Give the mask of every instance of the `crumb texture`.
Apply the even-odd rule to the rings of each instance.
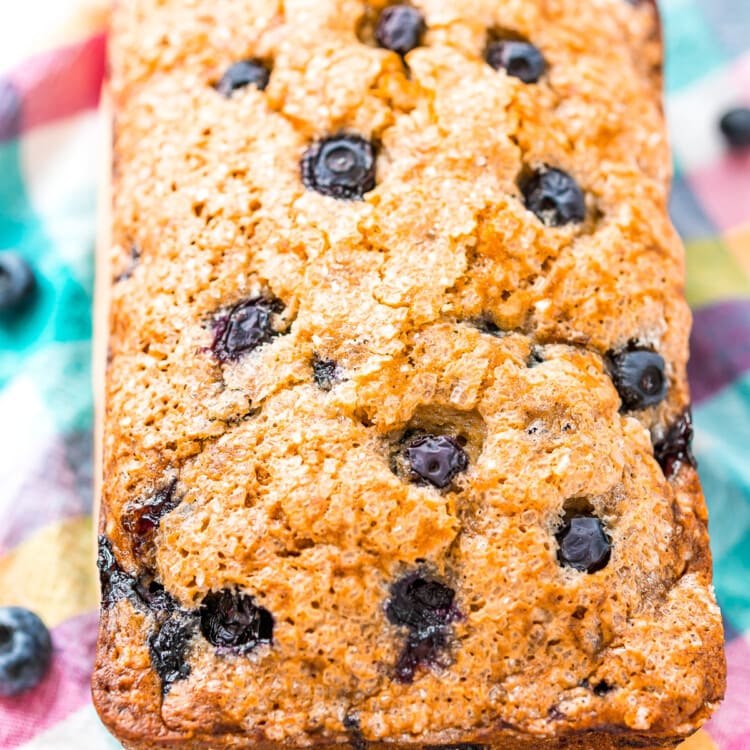
[[[377,0],[130,0],[116,3],[110,55],[115,113],[112,290],[100,559],[104,597],[94,694],[101,716],[128,748],[264,748],[350,745],[411,750],[431,746],[597,749],[671,746],[703,724],[724,693],[723,630],[712,590],[705,506],[692,457],[686,364],[690,315],[683,296],[684,253],[666,212],[671,167],[661,106],[659,21],[652,4],[608,0],[415,0],[405,8]]]

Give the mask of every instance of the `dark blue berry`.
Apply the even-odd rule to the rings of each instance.
[[[399,580],[391,587],[389,599],[386,604],[386,613],[389,621],[396,625],[405,626],[419,632],[425,632],[437,627],[443,627],[455,619],[456,612],[453,606],[455,591],[434,578],[417,574],[412,574]]]
[[[750,147],[750,107],[737,107],[726,112],[722,117],[720,121],[720,129],[729,145],[734,148],[743,148]]]
[[[176,494],[177,479],[173,479],[170,483],[151,496],[144,500],[129,504],[124,511],[123,525],[126,530],[139,537],[143,537],[158,527],[162,518],[178,506],[182,498]]]
[[[23,258],[14,252],[1,252],[0,257],[0,312],[16,309],[29,300],[36,286],[35,277],[31,268]]]
[[[696,467],[697,463],[691,448],[693,434],[692,415],[689,407],[670,428],[664,438],[655,444],[654,449],[655,458],[662,468],[666,478],[671,479],[677,474],[681,466],[685,464]]]
[[[149,639],[149,648],[152,664],[162,682],[162,688],[164,693],[168,692],[174,682],[186,678],[190,673],[190,666],[186,659],[191,642],[196,632],[196,619],[194,615],[184,612],[179,612],[174,614],[162,624],[158,632]]]
[[[312,364],[314,380],[317,386],[324,391],[330,391],[340,378],[340,373],[337,364],[334,360],[321,358],[316,354],[313,359]]]
[[[252,597],[227,590],[221,592],[208,594],[203,600],[200,610],[200,628],[205,638],[216,647],[243,654],[251,652],[258,644],[271,643],[274,623],[271,613],[262,607],[256,605]]]
[[[217,91],[226,97],[230,97],[233,92],[252,84],[262,91],[267,87],[270,77],[270,70],[259,60],[251,59],[237,62],[229,67],[216,85]]]
[[[468,468],[469,461],[466,453],[454,438],[446,435],[435,435],[427,434],[413,439],[406,446],[406,455],[412,475],[415,480],[427,482],[440,489],[446,488],[456,475],[464,471]]]
[[[331,137],[316,143],[307,150],[302,161],[302,179],[306,187],[327,196],[342,200],[362,200],[365,194],[375,188],[375,149],[372,143],[357,135],[344,134]]]
[[[408,633],[403,650],[396,664],[395,675],[400,682],[411,682],[418,666],[429,666],[440,663],[441,656],[448,646],[449,625],[460,616],[454,604],[455,591],[433,577],[414,573],[399,580],[391,587],[390,596],[385,605],[386,614],[390,623],[408,628]]]
[[[570,175],[558,169],[546,169],[536,173],[521,186],[526,207],[536,215],[545,225],[555,227],[574,222],[582,222],[585,217],[585,202],[583,193],[577,184]]]
[[[496,70],[505,70],[508,75],[519,79],[525,83],[536,83],[546,70],[546,63],[539,49],[528,42],[512,40],[502,40],[494,42],[487,47],[486,59],[489,65]]]
[[[119,600],[133,595],[136,583],[134,578],[123,571],[116,560],[110,540],[102,534],[98,540],[99,542],[97,564],[99,571],[102,603],[103,607],[109,607]]]
[[[212,350],[219,361],[237,360],[262,345],[271,341],[277,334],[272,325],[272,315],[281,311],[283,307],[278,302],[264,298],[255,298],[237,305],[226,314],[215,320],[214,327],[214,338]]]
[[[622,401],[623,409],[628,410],[635,410],[658,404],[666,397],[668,384],[664,373],[665,365],[664,359],[657,353],[643,349],[632,349],[622,352],[609,354],[608,358],[611,369],[613,381]]]
[[[602,680],[593,686],[593,690],[594,694],[598,697],[602,697],[613,690],[613,687],[609,685],[606,681]]]
[[[557,533],[556,538],[559,546],[558,559],[562,565],[581,571],[593,573],[605,567],[609,561],[611,553],[611,543],[603,528],[602,522],[598,518],[590,516],[578,516],[569,519]]]
[[[379,18],[375,33],[376,40],[381,47],[391,50],[401,55],[405,55],[420,44],[426,29],[423,15],[416,9],[407,5],[394,5],[385,8]]]
[[[0,607],[0,696],[14,696],[32,689],[43,679],[50,665],[52,654],[52,644],[49,632],[39,617],[35,614],[25,609],[17,607]]]

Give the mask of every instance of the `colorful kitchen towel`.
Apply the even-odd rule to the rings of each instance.
[[[32,308],[13,318],[0,318],[0,605],[15,604],[35,609],[51,627],[55,650],[53,666],[43,683],[26,696],[0,700],[0,750],[102,750],[119,747],[100,725],[91,705],[88,683],[92,664],[97,617],[92,532],[92,472],[91,321],[97,158],[101,134],[96,109],[105,65],[106,0],[25,0],[0,6],[0,250],[14,248],[26,257],[38,273],[39,292]],[[683,746],[684,750],[750,750],[750,151],[729,153],[716,127],[720,115],[729,106],[750,105],[750,0],[662,0],[666,42],[667,111],[672,129],[676,173],[672,201],[673,218],[687,245],[689,298],[695,314],[690,370],[697,430],[695,449],[710,510],[717,595],[725,617],[729,679],[726,702],[708,726]]]

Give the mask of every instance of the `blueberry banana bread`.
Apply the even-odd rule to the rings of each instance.
[[[660,102],[661,35],[654,3],[619,0],[416,0],[408,4],[359,0],[120,0],[114,11],[110,80],[114,110],[111,306],[100,548],[102,617],[93,691],[99,713],[126,748],[290,748],[335,746],[407,748],[646,748],[672,746],[706,721],[725,689],[721,619],[712,593],[706,510],[690,446],[692,431],[686,371],[690,315],[683,297],[684,253],[667,215],[670,160]]]

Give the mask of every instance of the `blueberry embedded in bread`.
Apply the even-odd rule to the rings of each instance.
[[[608,358],[614,384],[621,398],[624,410],[639,410],[658,404],[667,397],[668,383],[665,373],[665,361],[661,355],[651,350],[640,348],[631,348],[624,351],[609,353]]]
[[[227,590],[212,592],[204,598],[200,608],[200,628],[203,635],[211,644],[222,650],[239,654],[247,654],[261,644],[271,644],[273,635],[274,621],[270,612],[264,608],[257,605],[251,596]]]
[[[408,629],[405,645],[395,665],[395,677],[402,682],[411,682],[420,666],[427,667],[442,664],[449,644],[450,624],[459,618],[460,614],[454,603],[455,591],[437,579],[426,574],[412,573],[398,580],[390,589],[390,596],[386,603],[385,612],[390,622]]]
[[[611,541],[605,530],[601,520],[593,516],[575,516],[568,519],[557,533],[556,537],[558,544],[558,559],[563,566],[590,573],[594,573],[604,568],[609,561],[611,554]]]
[[[403,56],[421,44],[422,38],[426,30],[425,18],[420,11],[410,5],[399,4],[386,7],[380,14],[375,31],[375,39],[381,47],[398,53]]]
[[[219,93],[228,98],[236,91],[254,85],[259,91],[264,91],[268,85],[270,78],[270,70],[265,63],[256,59],[249,59],[236,62],[229,66],[217,83],[216,88]]]
[[[365,194],[375,188],[375,164],[376,150],[372,143],[359,135],[349,134],[339,134],[314,143],[305,153],[302,162],[302,177],[304,185],[309,189],[340,200],[362,200]]]
[[[274,325],[274,316],[283,310],[283,305],[277,300],[266,297],[258,297],[237,304],[227,312],[217,317],[213,322],[214,338],[211,347],[215,357],[221,362],[237,360],[270,341],[280,333]]]
[[[540,50],[531,43],[513,39],[493,41],[486,50],[486,60],[491,67],[496,70],[503,70],[510,76],[516,78],[528,84],[537,83],[546,70],[546,62]]]
[[[545,226],[557,227],[572,223],[579,223],[585,219],[586,211],[584,194],[574,179],[564,171],[554,168],[546,168],[536,172],[521,185],[522,192],[527,209],[533,212]]]
[[[449,486],[454,478],[468,468],[469,462],[468,456],[456,439],[449,435],[441,435],[423,434],[410,439],[406,444],[404,450],[412,478],[416,481],[429,484],[439,489],[444,489]]]

